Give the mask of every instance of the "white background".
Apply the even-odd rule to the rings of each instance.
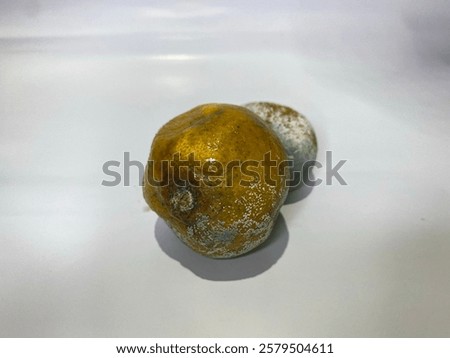
[[[447,1],[153,1],[1,1],[0,11],[0,336],[11,337],[222,336],[312,336],[361,337],[450,336],[450,194],[449,190],[450,78],[450,13]],[[304,113],[316,128],[320,161],[330,149],[335,161],[347,159],[341,173],[349,185],[322,186],[298,192],[289,197],[270,240],[262,249],[235,260],[218,261],[201,257],[182,245],[155,214],[145,208],[136,167],[132,169],[131,186],[102,187],[102,164],[109,160],[123,161],[123,152],[130,152],[131,158],[145,163],[154,133],[169,119],[203,102],[222,102],[237,104],[266,99],[288,105]],[[316,176],[323,179],[325,170],[316,170]]]

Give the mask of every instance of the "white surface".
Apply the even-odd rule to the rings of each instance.
[[[5,1],[0,3],[0,336],[385,336],[450,336],[450,205],[449,182],[450,86],[449,7],[447,2],[372,2],[371,6],[358,1],[331,2],[324,1],[292,2],[212,2],[101,2]],[[256,253],[230,261],[214,261],[198,256],[180,244],[153,212],[146,211],[135,167],[131,186],[101,187],[103,162],[123,159],[123,152],[131,152],[131,158],[145,162],[154,133],[171,117],[204,102],[244,103],[257,100],[269,100],[292,106],[306,115],[315,127],[319,144],[319,161],[325,158],[325,150],[332,150],[334,160],[348,159],[341,173],[349,186],[323,186],[290,197],[270,243]],[[324,170],[316,170],[316,176],[323,177]]]

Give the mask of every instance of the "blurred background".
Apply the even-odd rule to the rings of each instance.
[[[7,337],[181,337],[185,336],[256,337],[450,337],[450,212],[449,170],[450,101],[450,6],[448,1],[126,1],[92,1],[0,0],[0,336]],[[145,163],[155,131],[171,118],[199,104],[210,102],[242,103],[267,100],[291,106],[307,116],[316,130],[319,146],[319,160],[324,161],[326,151],[333,151],[333,161],[348,160],[340,173],[349,185],[324,185],[290,195],[270,240],[261,250],[235,260],[217,261],[198,256],[179,243],[164,223],[145,207],[137,169],[132,167],[130,186],[103,187],[103,162],[118,160],[123,171],[124,151],[133,159]],[[325,178],[325,168],[316,170],[316,177]]]

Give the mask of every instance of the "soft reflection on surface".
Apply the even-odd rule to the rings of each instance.
[[[166,8],[144,7],[140,9],[139,15],[145,18],[177,19],[188,19],[195,18],[193,19],[213,17],[215,16],[222,15],[230,11],[225,7],[200,7],[192,6],[187,2],[178,4],[181,6]]]
[[[162,55],[158,55],[144,56],[144,59],[150,60],[165,61],[186,61],[202,59],[204,57],[196,55],[180,54],[160,54]]]

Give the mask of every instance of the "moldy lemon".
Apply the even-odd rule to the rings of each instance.
[[[268,237],[288,192],[287,181],[288,174],[283,169],[283,163],[287,162],[288,156],[279,138],[267,124],[253,112],[243,107],[226,104],[204,104],[196,107],[172,119],[159,130],[153,141],[144,179],[144,197],[149,206],[172,228],[178,238],[198,253],[214,258],[229,258],[241,255],[253,249],[265,241]]]
[[[304,176],[308,175],[308,169],[312,162],[315,161],[317,154],[317,142],[314,130],[310,122],[300,113],[290,107],[270,102],[254,102],[243,105],[259,116],[277,134],[286,150],[289,157],[293,162],[291,169],[291,176],[292,182],[289,183],[290,191],[298,189],[305,182]]]

